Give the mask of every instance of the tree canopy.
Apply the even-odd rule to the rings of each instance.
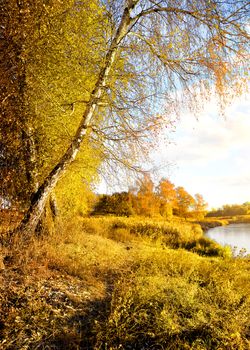
[[[3,141],[1,158],[9,163],[11,153],[25,155],[14,162],[13,172],[8,169],[2,182],[9,178],[25,178],[24,183],[35,184],[28,193],[32,193],[30,205],[20,229],[26,232],[32,232],[37,224],[47,200],[60,178],[75,159],[82,146],[91,148],[110,164],[122,164],[133,170],[139,169],[139,154],[149,152],[157,140],[160,130],[171,123],[170,115],[175,115],[183,107],[198,111],[202,104],[202,99],[216,92],[222,107],[233,99],[247,83],[249,38],[248,31],[249,2],[245,0],[228,1],[206,0],[181,1],[177,0],[128,0],[121,3],[116,1],[77,1],[41,0],[35,3],[12,0],[1,7],[1,14],[4,20],[1,32],[1,40],[6,61],[1,67],[3,86],[1,91],[5,105],[4,120],[6,127],[2,128],[2,135],[8,130],[15,142]],[[25,169],[19,177],[17,169]],[[15,123],[7,124],[14,117]],[[28,145],[21,151],[23,143]],[[90,162],[91,157],[85,160]]]
[[[250,213],[250,203],[248,202],[246,202],[242,204],[226,204],[224,205],[220,208],[216,209],[212,209],[207,215],[209,217],[214,217],[231,216],[242,215],[246,215]]]
[[[92,212],[93,215],[105,215],[109,214],[121,216],[131,216],[136,215],[148,217],[163,217],[169,219],[174,215],[186,218],[191,217],[197,219],[205,218],[207,205],[204,200],[202,194],[197,194],[193,197],[182,187],[177,187],[166,178],[162,178],[156,187],[149,174],[145,174],[143,178],[131,189],[127,192],[117,192],[110,195],[106,194],[98,196]]]

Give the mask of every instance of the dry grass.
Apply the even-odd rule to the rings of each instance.
[[[29,349],[111,349],[223,349],[234,349],[247,350],[249,345],[249,299],[248,292],[250,285],[248,259],[214,258],[202,257],[182,249],[173,250],[169,247],[185,247],[191,250],[199,250],[200,254],[223,256],[219,246],[211,253],[212,245],[206,241],[202,243],[202,230],[196,225],[181,221],[169,222],[138,219],[139,218],[80,218],[57,225],[55,234],[34,240],[28,246],[17,239],[10,250],[6,248],[0,252],[5,258],[5,269],[0,274],[0,348],[4,350]]]
[[[8,230],[12,230],[17,227],[18,223],[19,224],[23,217],[23,213],[16,210],[0,209],[0,237]]]
[[[194,254],[183,251],[164,250],[156,247],[143,248],[138,257],[139,267],[130,274],[116,283],[111,304],[111,311],[108,319],[97,327],[97,341],[95,349],[185,349],[200,349],[249,350],[250,342],[249,326],[250,322],[250,309],[249,290],[250,284],[249,273],[250,268],[246,261],[223,260],[202,258]]]
[[[0,252],[5,259],[5,269],[0,272],[0,349],[90,349],[92,324],[100,311],[102,318],[105,313],[106,300],[110,300],[113,282],[122,274],[127,272],[130,259],[126,245],[98,235],[84,232],[82,228],[82,221],[58,225],[56,234],[31,241],[28,246],[19,239],[14,241],[11,248],[2,248]]]
[[[72,224],[62,231],[61,231],[59,235],[52,237],[46,241],[42,248],[47,257],[49,268],[58,268],[71,275],[74,275],[93,283],[94,278],[100,279],[105,278],[105,275],[112,271],[112,273],[122,273],[124,263],[128,258],[128,252],[125,245],[121,242],[117,242],[111,239],[100,236],[97,234],[91,234],[81,230]]]

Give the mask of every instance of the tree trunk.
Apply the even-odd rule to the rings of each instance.
[[[0,134],[0,169],[1,197],[11,203],[12,208],[16,207],[20,210],[29,208],[31,194],[37,191],[38,187],[36,184],[36,170],[35,163],[36,152],[34,140],[31,132],[32,118],[33,113],[27,106],[25,102],[26,80],[26,64],[21,57],[25,49],[25,37],[24,32],[19,28],[23,28],[26,20],[23,8],[24,2],[8,1],[1,2],[0,11],[1,32],[0,37],[0,113],[1,117]]]
[[[49,235],[55,232],[55,228],[56,218],[58,214],[58,210],[56,202],[56,198],[53,191],[52,191],[47,202],[45,206],[42,214],[38,222],[37,226],[35,230],[35,235],[40,237],[45,235]]]
[[[31,236],[34,232],[45,207],[46,202],[51,192],[55,187],[60,177],[64,173],[68,166],[75,158],[86,135],[87,129],[92,119],[101,97],[103,93],[103,89],[105,86],[118,51],[120,43],[128,32],[134,20],[129,16],[132,10],[138,1],[139,0],[128,0],[122,16],[120,24],[112,41],[104,62],[104,66],[101,70],[97,81],[91,94],[84,113],[81,122],[69,147],[56,166],[52,170],[45,180],[43,184],[41,185],[33,196],[30,207],[18,228],[18,231],[25,235],[25,237]]]
[[[38,172],[37,168],[38,164],[37,159],[37,154],[34,136],[33,133],[33,129],[27,125],[24,125],[24,128],[22,132],[22,141],[24,145],[23,152],[23,156],[25,164],[26,176],[28,184],[29,184],[30,194],[35,193],[38,189]]]
[[[50,195],[49,204],[53,220],[54,222],[55,220],[58,215],[58,210],[56,197],[53,191]]]

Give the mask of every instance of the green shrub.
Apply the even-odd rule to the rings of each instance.
[[[203,256],[210,256],[210,257],[214,256],[218,256],[226,258],[227,257],[232,257],[232,251],[230,247],[228,246],[223,247],[211,239],[210,239],[206,237],[200,237],[202,238],[188,242],[181,246],[186,249],[196,253]]]

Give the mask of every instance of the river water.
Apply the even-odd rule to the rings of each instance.
[[[206,236],[214,240],[223,246],[228,245],[233,249],[234,255],[238,255],[241,249],[246,249],[246,254],[250,254],[250,223],[242,223],[238,224],[232,224],[224,226],[221,226],[210,229],[206,232]]]

